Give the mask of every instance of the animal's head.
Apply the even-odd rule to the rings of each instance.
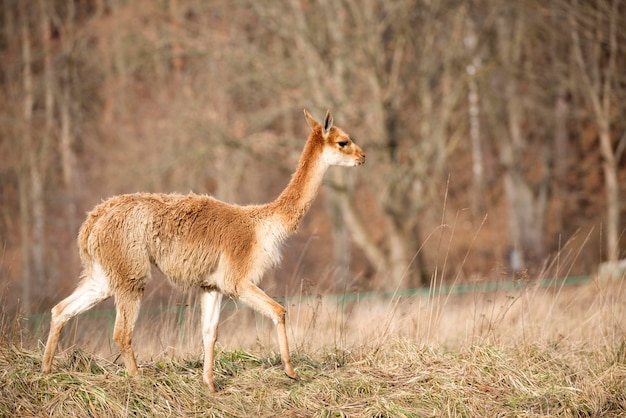
[[[357,166],[365,163],[365,153],[344,131],[337,127],[333,126],[333,118],[329,110],[327,111],[322,123],[317,122],[305,108],[304,114],[308,123],[315,135],[319,135],[323,143],[323,158],[329,165],[346,166]]]

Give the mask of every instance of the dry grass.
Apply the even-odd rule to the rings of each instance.
[[[341,306],[335,300],[316,298],[289,301],[290,341],[300,382],[292,381],[283,374],[271,323],[245,309],[224,311],[220,332],[220,346],[216,367],[217,394],[209,394],[201,381],[201,352],[196,311],[166,313],[144,312],[137,327],[135,343],[141,366],[141,377],[127,378],[110,337],[110,319],[85,315],[66,331],[50,377],[39,372],[42,350],[40,336],[16,319],[2,315],[2,339],[0,345],[0,416],[318,416],[322,417],[347,416],[511,416],[623,416],[626,412],[626,358],[624,336],[626,313],[622,283],[600,284],[594,281],[585,285],[560,289],[529,288],[520,291],[392,300],[366,300]]]

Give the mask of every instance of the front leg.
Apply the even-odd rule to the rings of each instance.
[[[284,367],[285,373],[292,379],[298,380],[299,378],[293,368],[290,356],[286,331],[285,320],[286,311],[285,308],[266,295],[259,287],[249,283],[240,291],[239,299],[258,312],[271,318],[276,326],[280,351]]]
[[[203,373],[203,380],[207,385],[211,393],[216,391],[213,379],[214,356],[215,344],[217,340],[220,311],[222,298],[222,294],[217,291],[213,290],[211,291],[204,291],[201,296],[202,335],[203,341],[204,358]]]

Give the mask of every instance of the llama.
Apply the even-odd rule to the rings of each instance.
[[[222,295],[241,301],[260,313],[271,318],[276,327],[280,352],[285,372],[290,378],[298,379],[290,358],[285,323],[286,310],[257,287],[265,271],[279,263],[281,245],[290,234],[294,233],[315,198],[325,173],[330,166],[357,166],[365,163],[365,154],[343,130],[333,126],[333,117],[328,111],[321,125],[304,109],[305,117],[311,129],[297,168],[288,185],[275,201],[262,205],[241,206],[225,203],[206,195],[190,195],[138,193],[113,197],[96,206],[87,216],[79,231],[78,244],[83,269],[79,285],[71,295],[52,308],[50,330],[42,361],[42,373],[50,373],[54,355],[62,329],[69,319],[114,296],[116,311],[113,339],[119,348],[129,375],[135,375],[138,371],[135,355],[131,346],[132,336],[146,282],[150,277],[150,264],[154,265],[176,286],[184,290],[195,288],[201,289],[201,329],[204,354],[203,379],[211,392],[215,391],[213,376],[214,350],[216,342]]]

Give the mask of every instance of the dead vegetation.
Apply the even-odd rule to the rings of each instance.
[[[246,310],[224,312],[214,374],[219,393],[209,394],[202,382],[201,341],[192,329],[195,312],[181,319],[180,312],[159,317],[147,311],[138,325],[137,335],[146,351],[138,352],[141,374],[136,377],[127,377],[106,325],[107,319],[84,317],[76,328],[84,333],[66,332],[62,341],[65,348],[55,359],[55,372],[46,378],[40,372],[42,349],[40,337],[19,319],[2,316],[2,338],[0,346],[0,416],[317,416],[321,417],[342,416],[512,416],[623,416],[626,412],[626,360],[623,328],[626,317],[621,283],[600,284],[595,281],[574,288],[552,289],[532,288],[520,291],[392,300],[369,300],[341,305],[328,299],[312,298],[290,303],[290,332],[293,338],[294,363],[302,380],[294,382],[283,373],[270,323]]]

